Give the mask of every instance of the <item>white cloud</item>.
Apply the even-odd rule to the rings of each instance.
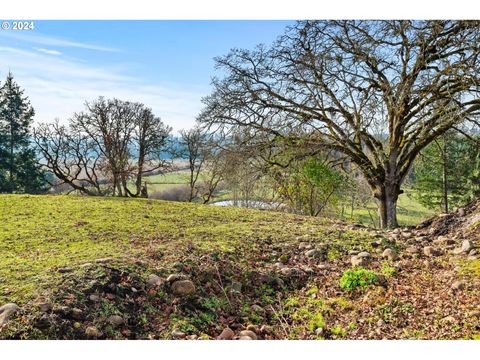
[[[99,96],[114,97],[124,100],[139,101],[152,108],[156,115],[161,117],[164,122],[172,126],[175,131],[193,126],[196,116],[201,108],[200,98],[205,95],[208,89],[176,84],[160,84],[152,85],[135,78],[121,74],[124,68],[113,65],[107,68],[93,66],[60,56],[51,56],[43,51],[29,51],[8,47],[0,47],[0,82],[5,77],[7,72],[11,70],[16,80],[25,91],[36,111],[35,122],[51,122],[56,118],[65,123],[70,116],[75,112],[83,110],[84,101],[91,101]]]
[[[50,55],[53,55],[58,56],[63,54],[59,51],[50,49],[40,48],[34,48],[34,50]]]
[[[90,44],[58,38],[24,32],[4,31],[0,31],[0,36],[20,41],[36,44],[49,46],[68,47],[78,48],[98,51],[109,52],[118,52],[119,50],[114,48],[96,45],[97,44]]]

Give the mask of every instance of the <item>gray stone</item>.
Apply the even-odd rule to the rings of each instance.
[[[95,263],[103,264],[108,263],[114,260],[112,259],[114,258],[100,258],[95,260],[94,259]]]
[[[86,328],[85,333],[88,337],[95,338],[101,337],[103,335],[96,327],[92,326]]]
[[[407,247],[405,251],[410,254],[412,255],[417,254],[418,254],[419,251],[417,247],[416,247],[410,246],[412,247]]]
[[[323,336],[324,332],[324,329],[322,328],[318,328],[315,330],[315,334],[318,336]]]
[[[154,274],[150,274],[152,275],[149,275],[146,282],[147,286],[148,287],[153,288],[151,287],[156,287],[162,284],[162,279],[158,276]]]
[[[6,324],[16,312],[17,312],[21,309],[15,304],[13,303],[9,303],[0,307],[0,326],[2,326]]]
[[[186,337],[186,334],[178,329],[174,329],[171,334],[175,339],[182,339]]]
[[[305,273],[300,269],[295,268],[291,268],[285,267],[287,268],[283,268],[280,270],[281,274],[288,278],[293,277],[300,277]]]
[[[187,278],[187,276],[183,274],[170,274],[167,278],[167,282],[171,283],[178,280],[186,280]]]
[[[356,256],[360,258],[369,258],[371,256],[370,253],[366,252],[361,252],[356,255]]]
[[[371,246],[375,248],[380,247],[382,244],[382,240],[377,240],[372,242],[371,241]]]
[[[65,267],[63,268],[59,268],[58,271],[60,273],[65,273],[72,272],[73,270],[73,269],[69,267]]]
[[[235,335],[233,331],[228,327],[224,329],[223,330],[219,336],[216,338],[219,340],[229,340],[233,339],[234,335]]]
[[[367,257],[358,257],[358,255],[356,256],[352,256],[351,258],[351,262],[352,266],[363,266],[361,267],[368,265],[368,261],[369,262]]]
[[[111,327],[115,328],[119,327],[125,323],[124,319],[121,316],[117,315],[112,315],[106,320],[113,326]]]
[[[244,337],[247,337],[251,339],[252,340],[257,340],[257,336],[253,331],[249,330],[244,330],[239,333],[240,337],[241,340],[243,336]]]
[[[396,252],[389,248],[388,248],[383,251],[382,256],[383,258],[387,258],[392,261],[397,259],[397,255]]]
[[[92,294],[89,296],[89,300],[93,302],[98,302],[102,299],[101,298],[98,294]]]
[[[307,250],[309,251],[305,252],[305,256],[309,257],[310,258],[317,258],[321,256],[321,251],[317,249],[313,249],[311,250]]]
[[[52,310],[52,306],[51,304],[46,302],[43,302],[38,304],[39,310],[42,312],[48,312]]]
[[[195,286],[192,281],[188,280],[180,280],[173,282],[173,283],[171,287],[173,294],[176,296],[182,297],[194,294],[196,290]]]
[[[78,320],[83,320],[84,316],[83,311],[80,309],[76,308],[72,308],[71,311],[71,315],[73,319]]]
[[[467,253],[473,249],[474,247],[474,245],[472,241],[468,240],[464,240],[462,243],[461,250],[462,248],[462,252]]]
[[[451,289],[455,291],[456,291],[464,289],[464,283],[460,281],[456,281],[451,285]]]
[[[430,246],[427,246],[423,248],[423,252],[425,256],[433,257],[434,256],[438,256],[440,255],[440,251],[439,250],[434,248]]]

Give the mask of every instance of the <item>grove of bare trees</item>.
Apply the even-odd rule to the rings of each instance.
[[[73,115],[69,122],[68,126],[60,125],[58,121],[52,124],[41,124],[34,130],[34,140],[42,156],[41,163],[62,182],[72,189],[88,195],[107,195],[131,197],[146,196],[142,181],[144,176],[155,172],[168,170],[170,163],[162,154],[168,147],[168,137],[172,129],[163,123],[160,118],[154,115],[151,109],[142,104],[101,97],[94,101],[85,103],[85,111]],[[129,185],[132,180],[134,185]]]

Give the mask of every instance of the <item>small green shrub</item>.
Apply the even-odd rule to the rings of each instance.
[[[363,289],[369,285],[374,284],[376,280],[376,275],[374,272],[364,269],[358,269],[356,270],[348,270],[344,272],[340,281],[340,287],[345,290],[352,291],[358,288]]]

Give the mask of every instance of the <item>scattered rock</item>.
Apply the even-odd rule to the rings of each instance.
[[[451,289],[455,291],[458,291],[464,289],[464,283],[460,281],[456,281],[451,285]]]
[[[434,248],[430,246],[427,246],[423,248],[423,252],[425,256],[433,257],[434,256],[438,256],[440,255],[440,251],[439,250]]]
[[[267,325],[262,325],[260,329],[260,333],[266,334],[270,334],[273,333],[273,330],[271,326]]]
[[[4,305],[0,307],[0,326],[2,326],[6,324],[16,312],[18,312],[20,309],[17,305],[13,303],[9,303]]]
[[[219,340],[229,340],[233,339],[234,335],[235,335],[233,331],[229,328],[228,327],[224,329],[223,330],[219,336],[216,338]]]
[[[172,337],[176,339],[182,339],[186,337],[186,334],[178,329],[174,329],[171,333]]]
[[[240,335],[240,339],[242,340],[242,337],[247,337],[251,339],[252,340],[257,340],[257,336],[253,331],[249,330],[245,330],[241,331],[239,335]]]
[[[380,247],[382,244],[382,240],[377,240],[372,242],[371,241],[371,246],[375,248]]]
[[[149,275],[146,282],[147,286],[148,287],[153,288],[151,287],[156,287],[162,284],[162,279],[158,276],[154,274],[150,274],[152,275]]]
[[[451,324],[456,322],[456,319],[452,316],[447,316],[445,317],[441,320],[441,321],[445,323],[449,323]]]
[[[361,252],[356,255],[356,256],[360,258],[370,258],[371,254],[370,256],[370,253],[366,252]]]
[[[101,337],[103,335],[96,327],[92,326],[86,328],[85,333],[88,337],[95,338]]]
[[[318,336],[323,336],[324,332],[324,329],[322,328],[318,328],[315,330],[315,334]]]
[[[289,278],[296,277],[300,277],[305,274],[304,273],[301,269],[295,268],[291,268],[285,267],[280,270],[281,274]]]
[[[368,265],[369,262],[368,257],[360,257],[357,255],[351,257],[351,262],[352,266],[363,266],[361,267]]]
[[[65,267],[63,268],[59,268],[57,271],[60,273],[65,273],[72,272],[73,270],[73,269],[69,267]]]
[[[468,240],[465,240],[462,242],[462,246],[459,248],[453,250],[454,254],[468,253],[469,252],[473,249],[474,246],[472,241]]]
[[[46,302],[41,302],[43,303],[39,303],[38,306],[40,311],[46,313],[44,312],[48,312],[52,310],[52,306],[51,304]]]
[[[96,263],[103,264],[111,262],[114,259],[112,258],[100,258],[93,261]]]
[[[186,280],[187,278],[187,276],[183,274],[170,274],[167,278],[167,282],[171,283],[178,280]]]
[[[101,298],[98,294],[92,294],[89,296],[89,300],[93,302],[98,302],[102,299]]]
[[[470,251],[474,248],[474,245],[472,241],[468,240],[464,240],[462,243],[462,248],[461,246],[462,251],[466,253]]]
[[[107,320],[112,326],[113,328],[117,328],[124,324],[125,322],[123,318],[121,316],[117,315],[111,315]]]
[[[317,258],[321,257],[322,253],[320,250],[316,249],[311,249],[313,250],[307,250],[309,251],[305,252],[305,256],[307,256],[309,258]]]
[[[418,254],[419,251],[417,247],[410,246],[412,247],[407,247],[405,250],[407,253],[411,255]]]
[[[247,336],[241,336],[237,339],[242,340],[253,340],[251,337]]]
[[[83,311],[81,309],[77,308],[72,308],[71,311],[71,315],[73,319],[78,320],[83,320],[84,316]]]
[[[179,280],[174,282],[173,283],[171,287],[171,288],[174,295],[181,297],[187,296],[193,294],[196,290],[195,286],[192,281],[188,280]]]
[[[383,251],[382,256],[383,258],[387,258],[392,261],[397,259],[398,256],[397,256],[396,252],[389,248],[388,248]]]
[[[429,239],[425,236],[418,236],[413,239],[418,243],[426,242]]]

